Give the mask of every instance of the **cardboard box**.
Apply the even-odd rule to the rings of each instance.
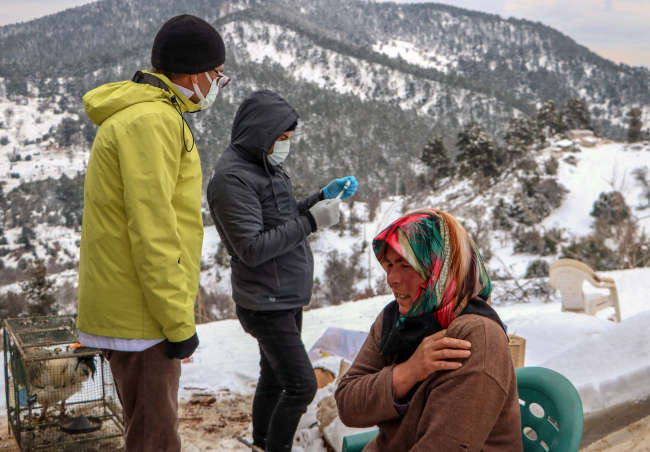
[[[520,337],[513,334],[508,334],[510,350],[514,365],[515,368],[524,367],[525,358],[525,354],[526,340]]]

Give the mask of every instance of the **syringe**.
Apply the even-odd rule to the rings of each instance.
[[[351,180],[349,178],[345,185],[343,190],[340,192],[336,198],[340,200],[341,198],[343,193],[349,188],[351,184]]]

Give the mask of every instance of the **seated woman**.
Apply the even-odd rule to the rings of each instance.
[[[376,320],[367,339],[353,364],[341,381],[335,394],[341,421],[349,427],[379,427],[379,435],[363,450],[392,452],[437,451],[443,452],[472,451],[522,451],[521,424],[515,373],[504,328],[497,314],[489,305],[491,284],[478,250],[460,223],[452,215],[436,210],[420,210],[399,218],[373,240],[374,252],[387,274],[387,281],[397,299],[387,305]]]

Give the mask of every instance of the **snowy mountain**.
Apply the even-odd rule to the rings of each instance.
[[[220,0],[182,1],[104,0],[22,24],[0,27],[0,93],[16,104],[32,98],[45,110],[61,111],[81,120],[67,133],[72,142],[88,147],[94,125],[85,120],[79,101],[81,94],[102,83],[130,78],[137,69],[148,68],[151,41],[160,25],[174,14],[189,12],[208,19],[223,33],[228,49],[226,71],[234,80],[212,110],[194,118],[206,168],[210,168],[228,141],[229,126],[237,105],[253,89],[264,87],[282,92],[302,114],[301,160],[294,162],[296,172],[309,177],[332,177],[337,169],[350,168],[366,178],[390,165],[416,156],[434,131],[452,139],[460,125],[474,119],[495,135],[503,132],[508,118],[522,113],[533,114],[535,107],[550,98],[559,105],[575,95],[587,101],[596,126],[611,139],[622,139],[627,126],[626,115],[632,107],[642,107],[644,124],[650,124],[650,70],[618,65],[602,58],[553,29],[538,23],[501,17],[439,4],[404,4],[333,1],[325,8],[316,0],[285,1],[275,0],[225,2]],[[311,168],[325,160],[325,167],[316,172]],[[12,146],[20,144],[7,135]],[[413,174],[404,169],[403,178]]]
[[[13,85],[22,85],[17,75],[40,80],[53,76],[74,77],[65,82],[72,95],[80,94],[81,90],[108,78],[100,73],[109,69],[108,79],[132,75],[133,68],[147,66],[151,39],[162,22],[174,14],[189,12],[210,20],[229,37],[228,65],[237,82],[251,86],[251,81],[239,78],[257,78],[246,73],[248,62],[285,68],[280,77],[314,83],[341,94],[354,93],[358,98],[397,102],[403,108],[417,108],[443,127],[471,116],[486,121],[495,113],[485,106],[481,109],[464,98],[483,97],[491,100],[491,108],[507,116],[518,110],[530,113],[532,105],[551,99],[561,103],[573,95],[586,99],[603,130],[611,138],[620,138],[627,107],[643,106],[648,121],[650,70],[615,64],[602,58],[553,29],[538,23],[471,11],[440,4],[405,4],[333,1],[325,8],[316,0],[274,0],[225,2],[219,0],[181,1],[104,0],[30,22],[0,28],[2,76],[14,79]]]

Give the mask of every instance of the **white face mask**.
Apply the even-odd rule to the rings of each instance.
[[[284,141],[276,141],[274,148],[273,153],[268,156],[269,161],[274,165],[278,165],[282,163],[286,159],[289,154],[290,146],[290,140],[286,140]]]
[[[202,93],[198,85],[192,82],[195,92],[199,98],[198,104],[202,109],[206,109],[212,105],[218,95],[219,87],[217,83],[218,77],[212,80],[207,72],[205,74],[207,78],[211,83],[211,85],[207,95],[205,97]]]

